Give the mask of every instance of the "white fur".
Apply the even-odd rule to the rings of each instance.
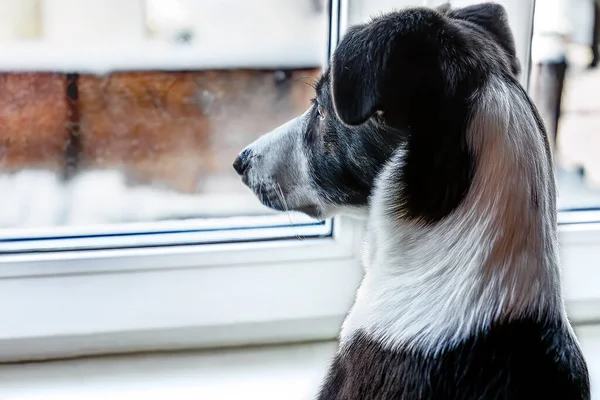
[[[328,211],[328,215],[342,215],[350,217],[361,220],[368,220],[369,214],[369,210],[367,207],[355,206],[341,206],[337,207],[332,207]]]
[[[288,204],[298,208],[304,205],[313,205],[319,208],[321,218],[327,218],[331,215],[326,200],[321,198],[311,183],[312,179],[310,175],[307,155],[303,150],[304,130],[309,119],[310,109],[298,117],[287,122],[261,137],[246,148],[250,150],[254,157],[253,166],[247,173],[248,185],[255,190],[261,186],[265,189],[279,192],[279,198],[286,203],[284,207],[289,209]],[[275,182],[275,175],[282,186],[278,186]]]
[[[355,304],[345,320],[341,334],[342,345],[360,330],[389,347],[404,345],[434,351],[455,343],[495,321],[523,316],[535,318],[543,314],[564,317],[564,309],[560,296],[555,213],[552,167],[544,147],[543,139],[524,96],[499,79],[492,79],[476,99],[479,108],[473,118],[468,139],[477,164],[471,189],[457,209],[440,222],[430,225],[405,219],[401,216],[390,217],[389,207],[398,200],[388,198],[389,188],[399,185],[398,172],[407,149],[400,148],[378,177],[372,201],[364,254],[365,276],[356,296]],[[533,207],[532,195],[535,191],[539,207]]]

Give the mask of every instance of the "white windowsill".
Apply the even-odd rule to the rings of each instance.
[[[209,348],[238,345],[285,343],[312,340],[330,340],[334,338],[344,317],[352,303],[356,288],[362,276],[359,260],[361,232],[360,223],[349,219],[339,219],[334,224],[334,234],[332,238],[223,245],[189,246],[138,250],[134,249],[33,256],[18,260],[11,256],[0,270],[0,312],[4,322],[0,329],[0,361],[34,360],[82,355],[190,348]],[[600,322],[600,289],[596,283],[600,280],[600,224],[561,225],[560,232],[563,287],[569,316],[575,324]]]
[[[108,357],[55,362],[0,366],[0,397],[4,400],[78,400],[99,399],[124,400],[169,398],[175,400],[199,399],[240,400],[304,400],[312,399],[321,381],[327,366],[336,348],[336,342],[315,343],[277,347],[197,352]]]
[[[335,341],[279,346],[205,351],[121,356],[9,365],[0,366],[0,397],[4,400],[103,400],[168,399],[179,400],[195,399],[243,400],[308,400],[314,398],[337,346]],[[600,399],[600,325],[577,327],[577,331],[587,360],[592,382],[592,399]]]

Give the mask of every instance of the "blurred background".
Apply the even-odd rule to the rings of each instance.
[[[309,105],[315,80],[326,57],[328,34],[328,10],[323,0],[293,1],[268,0],[257,4],[228,0],[0,0],[0,192],[0,228],[30,228],[162,220],[180,218],[248,216],[269,213],[240,181],[230,165],[240,150],[263,134],[304,111]]]
[[[600,205],[600,78],[598,41],[600,37],[598,0],[537,0],[536,4],[532,48],[532,67],[529,85],[529,91],[545,122],[553,147],[559,187],[559,208],[563,210],[584,209],[597,209]]]
[[[312,86],[326,58],[329,30],[327,0],[294,1],[264,0],[261,7],[233,0],[0,0],[0,223],[0,230],[198,218],[223,218],[269,214],[235,176],[230,164],[239,150],[264,133],[307,109],[313,93]],[[600,70],[598,66],[598,3],[594,0],[539,0],[536,5],[529,90],[541,112],[552,138],[560,190],[559,205],[562,210],[600,207],[600,134]],[[356,2],[365,8],[369,2]]]

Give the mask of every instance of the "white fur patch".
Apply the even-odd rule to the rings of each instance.
[[[468,139],[476,160],[476,167],[471,189],[457,209],[440,222],[430,225],[389,217],[389,207],[395,200],[387,197],[390,187],[401,185],[399,174],[407,149],[399,149],[378,178],[372,201],[364,258],[366,272],[352,309],[345,320],[341,334],[342,345],[360,329],[389,347],[405,345],[433,351],[457,342],[495,321],[523,316],[534,318],[543,314],[565,318],[560,292],[554,192],[552,167],[544,146],[543,138],[524,96],[499,79],[492,79],[476,99],[478,109],[472,119]]]
[[[253,161],[253,166],[248,172],[248,186],[258,193],[262,189],[277,193],[279,198],[286,210],[295,209],[307,205],[318,206],[322,218],[328,218],[330,214],[326,201],[315,191],[309,171],[308,158],[304,151],[303,140],[305,136],[301,133],[305,130],[311,109],[309,108],[306,112],[269,132],[261,137],[246,148],[256,157]]]

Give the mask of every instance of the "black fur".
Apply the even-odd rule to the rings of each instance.
[[[323,79],[330,81],[331,97],[325,91],[323,103],[329,115],[334,111],[338,119],[329,116],[334,131],[346,133],[347,137],[336,140],[334,148],[351,139],[356,142],[350,149],[361,149],[365,145],[350,134],[368,133],[397,138],[405,147],[404,165],[399,172],[398,181],[402,183],[389,200],[396,206],[391,211],[393,215],[434,223],[444,218],[460,204],[470,187],[475,164],[465,136],[477,94],[490,76],[496,76],[517,90],[522,90],[517,80],[520,69],[504,9],[493,3],[455,10],[445,7],[435,10],[418,8],[384,15],[367,24],[352,27],[341,41],[332,59],[330,71]],[[322,400],[455,399],[590,399],[588,370],[579,347],[562,322],[555,320],[538,323],[528,320],[493,325],[489,331],[476,333],[458,346],[439,350],[434,356],[415,349],[399,348],[393,351],[387,350],[364,334],[357,334],[338,354],[318,398]],[[530,108],[544,134],[535,106]],[[321,177],[328,171],[318,170]]]
[[[501,46],[506,53],[512,73],[517,77],[521,71],[521,67],[516,55],[516,49],[514,41],[508,22],[508,18],[504,9],[501,5],[489,2],[456,9],[452,9],[447,5],[439,8],[450,17],[471,23],[473,29],[482,30],[482,34],[491,33],[494,37],[495,41]]]
[[[316,95],[304,139],[311,176],[321,195],[337,205],[363,206],[367,204],[374,180],[387,160],[402,140],[402,135],[376,118],[358,126],[348,126],[341,123],[334,112],[331,98],[330,75],[327,71],[316,85]],[[319,109],[323,111],[323,118],[318,114]]]
[[[462,201],[470,189],[476,166],[476,156],[468,146],[466,134],[480,91],[492,76],[527,97],[517,80],[520,69],[504,8],[491,2],[455,10],[446,5],[437,9],[413,8],[380,16],[369,23],[350,28],[337,47],[329,67],[317,85],[314,105],[293,129],[294,139],[301,139],[301,149],[308,165],[310,188],[319,195],[315,204],[288,204],[289,208],[318,217],[320,203],[337,206],[367,206],[377,176],[395,151],[403,151],[402,164],[397,167],[397,185],[388,189],[391,217],[433,224],[447,217]],[[337,356],[320,395],[319,400],[461,399],[589,399],[588,372],[579,348],[570,335],[565,322],[550,320],[540,323],[523,320],[493,325],[488,331],[476,333],[458,346],[446,347],[440,342],[435,354],[426,354],[414,348],[385,349],[362,333],[350,340]],[[278,197],[267,201],[259,193],[265,181],[275,180],[284,192],[296,174],[289,172],[280,148],[276,150],[278,167],[267,170],[253,188],[265,205],[277,209],[285,209]],[[247,183],[248,171],[261,170],[253,164],[268,156],[270,148],[262,148],[256,155],[251,145],[236,161],[235,167]],[[529,103],[543,136],[545,132],[535,107]],[[554,183],[550,181],[549,192],[554,193]],[[549,164],[551,154],[545,137]],[[535,206],[540,200],[534,195],[532,201]],[[555,215],[548,215],[549,221],[555,222]]]
[[[403,183],[402,192],[397,194],[396,209],[392,210],[395,215],[432,222],[442,219],[458,206],[469,189],[474,170],[473,157],[466,144],[465,133],[469,121],[472,95],[484,85],[490,74],[515,76],[518,70],[511,33],[502,31],[505,21],[504,9],[500,6],[487,4],[453,11],[445,7],[438,10],[417,8],[389,14],[378,18],[367,24],[351,27],[335,51],[331,65],[331,80],[333,108],[339,118],[336,124],[361,127],[371,122],[378,110],[382,116],[379,131],[390,136],[398,135],[407,141],[406,163],[400,172]],[[501,46],[495,40],[496,36],[504,39]]]
[[[366,206],[375,180],[381,169],[402,142],[407,150],[406,163],[400,172],[403,185],[391,212],[395,215],[434,223],[443,218],[455,209],[467,193],[473,176],[474,162],[465,140],[465,130],[470,118],[471,98],[491,74],[515,76],[518,71],[512,36],[506,24],[504,9],[493,3],[455,10],[445,7],[436,9],[415,8],[385,15],[365,24],[350,28],[335,51],[329,69],[324,73],[316,87],[317,94],[302,133],[312,184],[322,202],[335,206]],[[259,196],[265,205],[278,210],[289,209],[301,211],[320,218],[316,204],[282,204],[278,196]],[[245,165],[238,159],[235,165],[241,176],[245,171],[240,166],[250,167],[254,158],[248,152]],[[287,187],[281,182],[281,191],[285,197]]]
[[[383,348],[363,334],[358,334],[350,342],[346,351],[341,351],[334,361],[329,375],[318,398],[320,400],[416,400],[420,399],[435,400],[527,400],[540,399],[581,400],[590,398],[589,384],[586,365],[577,346],[563,325],[551,322],[543,323],[523,320],[493,326],[489,331],[476,334],[457,346],[445,349],[434,355],[426,355],[419,351],[402,348],[392,351]]]

